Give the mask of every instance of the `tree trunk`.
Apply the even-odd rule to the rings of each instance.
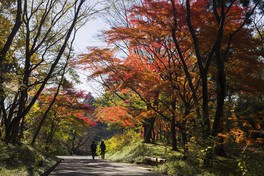
[[[163,131],[162,128],[162,124],[160,122],[159,127],[159,139],[162,140],[163,139],[162,135]]]
[[[152,138],[152,143],[155,144],[156,140],[156,135],[154,127],[153,128],[152,132],[152,136],[151,140]]]
[[[226,83],[224,67],[224,62],[220,61],[217,61],[217,66],[218,70],[216,79],[217,91],[217,102],[215,114],[213,126],[212,131],[212,135],[215,136],[220,132],[222,132],[223,128],[223,118],[224,102],[226,91]]]
[[[23,140],[25,128],[25,118],[26,117],[22,118],[20,126],[19,135],[18,139],[20,142],[22,138]]]
[[[204,131],[204,135],[205,137],[209,136],[210,130],[210,123],[209,116],[208,99],[208,87],[207,78],[207,74],[208,73],[205,72],[201,73],[202,81],[202,90],[203,106],[202,105],[203,112],[203,121]]]
[[[5,142],[8,143],[12,143],[12,144],[16,143],[16,141],[19,131],[19,127],[21,118],[18,116],[16,116],[11,122],[5,129],[6,129],[5,132]]]
[[[175,120],[175,116],[172,116],[171,121],[171,134],[172,146],[172,150],[177,151],[178,151],[177,145],[176,132]]]
[[[7,53],[9,49],[12,44],[14,38],[19,30],[22,23],[22,0],[17,0],[17,1],[16,18],[15,23],[13,27],[11,32],[7,38],[7,40],[4,45],[0,52],[0,66],[1,68],[2,66],[2,64],[5,59]],[[2,74],[2,69],[0,68],[0,75]]]
[[[18,138],[17,139],[19,132],[20,122],[20,118],[16,118],[18,119],[11,121],[14,122],[12,126],[11,124],[9,127],[10,129],[10,132],[6,139],[7,139],[6,142],[9,143],[14,144],[18,142],[17,140]]]
[[[221,58],[221,57],[217,59],[217,66],[218,70],[216,78],[217,92],[217,105],[215,113],[214,122],[212,130],[212,134],[213,136],[217,136],[218,133],[222,133],[223,131],[223,127],[224,109],[224,103],[226,92],[226,82],[224,66],[224,62]],[[220,143],[215,149],[215,153],[220,156],[226,156],[226,155],[223,144],[223,139],[220,137],[218,137],[218,142]]]
[[[182,137],[182,140],[184,148],[184,159],[188,158],[187,157],[186,154],[188,153],[187,138],[185,124],[185,122],[184,122],[180,124],[179,127],[180,132]]]
[[[147,143],[151,143],[152,134],[154,126],[155,120],[156,118],[153,117],[149,119],[145,119],[144,126],[144,142]]]
[[[12,44],[14,38],[19,30],[20,27],[22,23],[22,2],[21,0],[17,0],[16,18],[14,26],[12,29],[12,30],[8,37],[6,42],[0,52],[0,85],[0,100],[1,102],[4,101],[4,97],[2,97],[3,89],[3,83],[5,83],[1,80],[5,80],[3,78],[4,69],[3,66],[3,62],[5,59],[7,53]],[[11,125],[11,123],[8,127],[6,126],[5,142],[15,141],[18,134],[18,129],[13,129],[9,127],[16,126],[15,127],[19,128],[19,124],[20,118],[17,117],[17,118],[13,124]],[[12,136],[11,134],[12,132]],[[7,129],[8,128],[10,129]]]

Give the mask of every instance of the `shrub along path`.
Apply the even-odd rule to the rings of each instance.
[[[70,156],[64,157],[62,156],[58,158],[64,159],[62,161],[55,169],[50,175],[53,176],[57,175],[58,176],[83,176],[87,175],[100,176],[108,175],[106,176],[162,176],[162,174],[155,173],[151,171],[150,171],[146,168],[140,167],[136,165],[131,164],[119,163],[111,162],[109,161],[96,158],[94,161],[91,156]]]

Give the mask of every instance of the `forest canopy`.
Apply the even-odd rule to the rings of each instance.
[[[0,0],[0,137],[4,142],[13,144],[24,143],[40,146],[46,150],[54,152],[61,146],[69,153],[75,152],[86,143],[94,126],[105,124],[111,129],[122,131],[131,130],[140,135],[144,143],[154,143],[160,141],[168,143],[174,151],[182,151],[185,159],[190,157],[190,143],[199,145],[204,153],[204,165],[209,168],[213,165],[213,157],[230,155],[229,147],[240,152],[249,151],[253,153],[263,152],[264,136],[264,88],[264,39],[263,0],[135,0],[131,1],[123,0],[92,1],[78,0],[16,0],[8,1]],[[73,44],[77,31],[89,20],[95,18],[99,13],[111,27],[100,35],[107,42],[107,47],[89,47],[87,52],[77,55],[74,51]],[[94,98],[92,94],[73,88],[80,81],[77,70],[90,74],[85,81],[96,80],[101,84],[104,90],[101,96]]]

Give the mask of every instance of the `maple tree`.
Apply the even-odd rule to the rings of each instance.
[[[33,111],[29,114],[25,120],[25,124],[30,132],[29,134],[35,134],[26,138],[34,138],[31,142],[37,142],[38,146],[43,145],[47,151],[52,147],[54,151],[54,145],[56,145],[56,141],[60,143],[64,147],[68,148],[68,151],[75,151],[84,144],[87,139],[87,131],[89,127],[97,125],[96,124],[92,117],[92,113],[94,109],[93,104],[93,99],[94,99],[90,93],[86,94],[82,91],[78,92],[74,91],[73,89],[67,88],[61,91],[60,92],[51,108],[49,108],[52,101],[53,101],[56,88],[50,88],[46,89],[40,97],[38,103],[34,105]],[[44,116],[46,116],[45,121],[42,121]],[[49,110],[47,114],[47,109]],[[40,130],[40,126],[42,127]]]
[[[106,90],[116,94],[125,101],[120,93],[128,90],[134,93],[144,102],[146,108],[145,114],[151,112],[148,117],[142,115],[152,132],[156,119],[155,115],[161,116],[163,121],[171,124],[172,143],[173,149],[177,150],[176,137],[177,128],[182,135],[183,143],[187,143],[187,133],[194,133],[192,128],[199,126],[205,140],[210,134],[214,136],[221,135],[224,130],[224,125],[228,124],[224,113],[225,99],[231,88],[227,88],[226,79],[231,82],[232,88],[239,89],[257,90],[258,95],[262,92],[259,87],[243,79],[254,79],[262,86],[263,78],[259,77],[263,64],[260,58],[263,51],[260,49],[263,43],[258,38],[254,37],[253,28],[250,24],[250,19],[262,2],[257,1],[248,4],[235,1],[225,2],[209,1],[157,1],[147,0],[126,10],[126,25],[114,26],[105,33],[107,41],[111,44],[115,44],[120,50],[125,52],[125,59],[117,59],[115,49],[103,49],[95,48],[91,49],[89,54],[83,55],[81,62],[86,70],[92,68],[93,72],[91,77],[101,77]],[[256,63],[252,73],[246,73],[247,63]],[[241,79],[241,82],[232,81],[235,77]],[[145,128],[144,135],[149,135],[147,128]],[[107,115],[104,115],[106,121],[111,121]],[[243,73],[250,77],[242,77]],[[124,43],[123,47],[117,43]],[[117,122],[123,119],[116,118]],[[221,136],[218,141],[221,143]],[[241,89],[237,86],[242,85]]]
[[[175,109],[171,110],[172,116],[171,118],[166,115],[153,106],[157,106],[159,99],[158,101],[159,92],[163,85],[164,85],[171,81],[172,87],[176,85],[173,82],[173,76],[178,77],[176,72],[174,76],[168,71],[168,74],[164,69],[164,67],[168,66],[167,70],[170,70],[178,66],[177,63],[170,67],[170,60],[174,60],[170,57],[165,57],[170,54],[168,48],[164,47],[165,52],[163,51],[162,44],[156,43],[157,46],[151,47],[144,46],[147,51],[140,50],[139,47],[142,43],[138,45],[131,47],[130,52],[131,53],[125,61],[126,62],[119,61],[115,58],[113,58],[113,54],[109,53],[110,50],[103,49],[101,50],[96,48],[91,50],[91,54],[85,55],[81,60],[82,66],[85,61],[90,65],[84,68],[94,68],[94,72],[92,76],[95,76],[109,73],[110,78],[107,79],[105,84],[109,85],[108,89],[112,91],[121,91],[127,89],[131,89],[135,93],[140,96],[145,103],[148,111],[153,110],[163,115],[167,119],[172,118],[172,130],[175,129],[175,119],[176,118],[174,114]],[[124,33],[122,37],[133,36],[139,32],[135,29],[133,34],[129,28],[127,31],[123,30],[118,30]],[[144,129],[149,132],[145,134],[151,134],[155,120],[155,118],[150,118],[146,124],[153,124],[148,127],[152,130]],[[176,150],[175,130],[174,131],[172,136],[174,139],[174,149]],[[171,93],[174,91],[170,88],[164,87],[165,91]],[[176,108],[175,98],[170,99],[174,105],[172,108]],[[164,58],[155,58],[156,56],[161,57],[164,53]],[[170,42],[165,39],[160,42]],[[160,53],[153,51],[161,49],[160,50]],[[159,71],[164,73],[160,76]],[[135,45],[137,40],[139,40],[137,37],[135,40]],[[138,53],[133,52],[134,48]],[[144,56],[144,52],[148,53]],[[113,35],[119,37],[119,32],[118,35]],[[110,83],[106,83],[106,82],[110,81]],[[168,107],[171,105],[165,105]],[[118,69],[118,72],[115,70]]]

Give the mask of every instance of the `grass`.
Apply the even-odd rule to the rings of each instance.
[[[32,176],[36,176],[41,174],[44,172],[58,161],[59,160],[55,157],[46,153],[41,152],[27,145],[16,145],[18,146],[7,145],[1,142],[0,143],[0,170],[1,176],[28,176],[28,175]]]
[[[126,143],[126,145],[122,146],[114,152],[109,152],[106,158],[113,161],[134,163],[141,164],[145,164],[144,156],[149,156],[168,159],[165,163],[152,167],[155,171],[169,175],[178,176],[239,176],[243,175],[243,169],[245,170],[244,175],[253,176],[259,176],[264,173],[263,160],[264,154],[258,155],[247,154],[247,157],[243,153],[243,157],[238,156],[234,157],[223,157],[215,156],[213,160],[213,167],[209,168],[205,168],[203,165],[203,155],[199,146],[195,143],[189,143],[189,151],[187,159],[183,159],[182,148],[179,152],[175,151],[172,151],[170,146],[166,146],[166,145],[162,143],[154,144],[148,144],[144,143],[140,140],[133,140],[129,143]],[[259,160],[258,164],[254,163]],[[243,161],[240,161],[242,157]]]
[[[178,173],[183,173],[187,176],[188,174],[193,175],[194,171],[194,169],[188,164],[185,161],[181,160],[183,156],[184,155],[180,152],[171,150],[171,147],[165,145],[161,143],[157,144],[148,144],[144,143],[140,140],[125,146],[124,146],[118,151],[112,154],[107,154],[107,159],[118,162],[125,162],[141,164],[146,164],[146,162],[144,158],[146,156],[150,156],[159,158],[163,158],[167,160],[166,163],[153,167],[153,171],[154,170],[158,172],[170,175],[174,175]]]

